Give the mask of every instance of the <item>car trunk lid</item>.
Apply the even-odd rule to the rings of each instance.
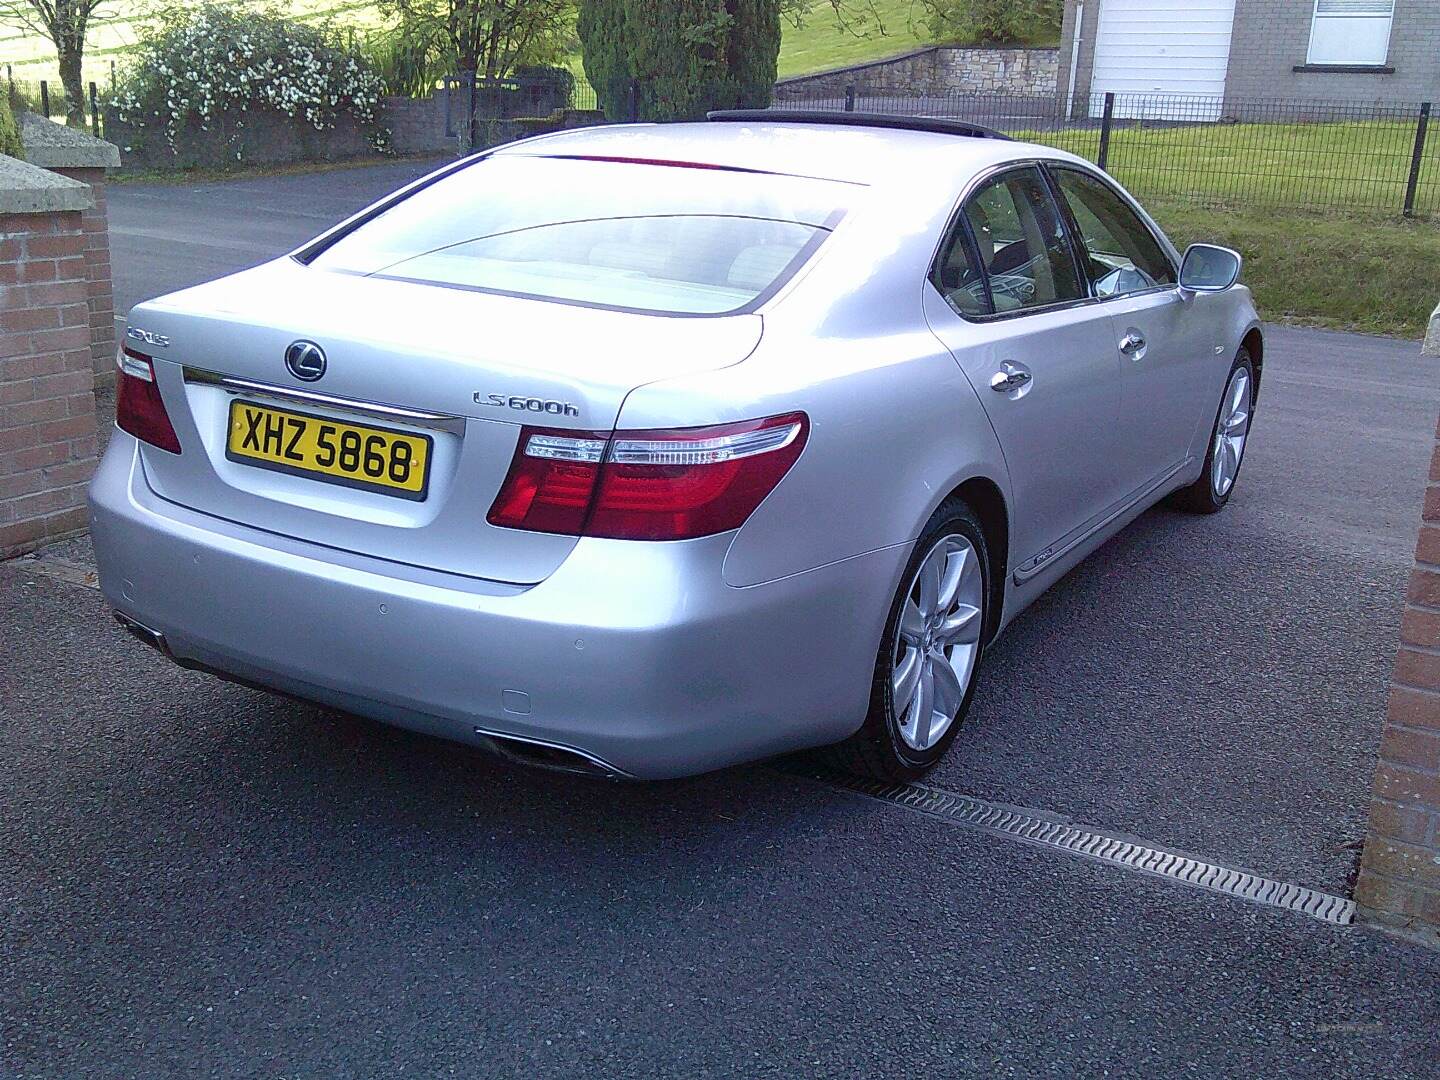
[[[165,347],[128,337],[129,344],[156,359],[156,379],[185,452],[177,456],[146,445],[142,450],[147,478],[158,495],[182,505],[295,538],[428,568],[514,583],[544,580],[570,552],[576,538],[492,527],[485,518],[511,463],[522,424],[609,433],[629,390],[657,379],[726,366],[748,357],[760,339],[761,319],[753,314],[701,318],[663,317],[319,270],[285,259],[138,306],[129,325]],[[428,484],[420,499],[255,466],[226,453],[235,401],[286,410],[318,424],[368,426],[430,440]],[[323,377],[307,382],[287,370],[286,351],[296,342],[314,342],[327,357]]]

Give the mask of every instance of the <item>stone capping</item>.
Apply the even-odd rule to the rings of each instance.
[[[78,129],[55,123],[34,113],[22,112],[17,116],[27,161],[43,168],[119,168],[121,163],[118,147]]]
[[[88,210],[94,206],[94,200],[89,185],[48,171],[33,164],[0,154],[0,214],[25,214]]]
[[[911,59],[948,51],[967,51],[1000,53],[1017,52],[1058,52],[1058,45],[1007,45],[991,46],[952,44],[936,44],[858,64],[843,66],[779,79],[774,86],[778,88],[801,84],[811,81],[848,73],[859,74],[871,69],[882,68]]]

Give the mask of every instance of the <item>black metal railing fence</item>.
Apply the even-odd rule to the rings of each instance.
[[[1036,95],[915,92],[854,82],[841,88],[779,87],[772,109],[867,112],[962,120],[1074,153],[1099,165],[1142,198],[1176,198],[1210,205],[1390,214],[1440,219],[1440,134],[1431,134],[1432,103],[1238,99],[1218,96],[1140,94]],[[479,147],[556,128],[634,121],[640,117],[644,86],[636,82],[608,112],[584,77],[562,78],[553,73],[489,80],[460,75],[443,80],[447,134]],[[102,133],[95,83],[87,85],[92,130]],[[50,86],[39,83],[40,110],[50,113]]]
[[[912,94],[854,84],[837,93],[781,91],[771,108],[871,112],[956,119],[991,127],[1012,137],[1065,149],[1100,165],[1140,197],[1173,197],[1214,204],[1315,210],[1402,213],[1408,216],[1440,216],[1440,135],[1430,134],[1431,103],[1336,102],[1303,100],[1252,100],[1184,95],[1100,94],[1091,96],[975,94]]]

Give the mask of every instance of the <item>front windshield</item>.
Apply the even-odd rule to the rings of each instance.
[[[500,155],[471,165],[420,190],[325,248],[309,261],[315,268],[619,308],[677,314],[719,314],[742,309],[781,285],[815,249],[841,214],[854,186],[830,181],[728,170],[589,159]]]

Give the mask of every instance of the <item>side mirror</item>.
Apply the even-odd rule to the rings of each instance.
[[[1198,292],[1219,292],[1231,288],[1238,280],[1242,265],[1242,257],[1233,250],[1209,244],[1193,244],[1185,252],[1179,276],[1179,284],[1182,289]]]

